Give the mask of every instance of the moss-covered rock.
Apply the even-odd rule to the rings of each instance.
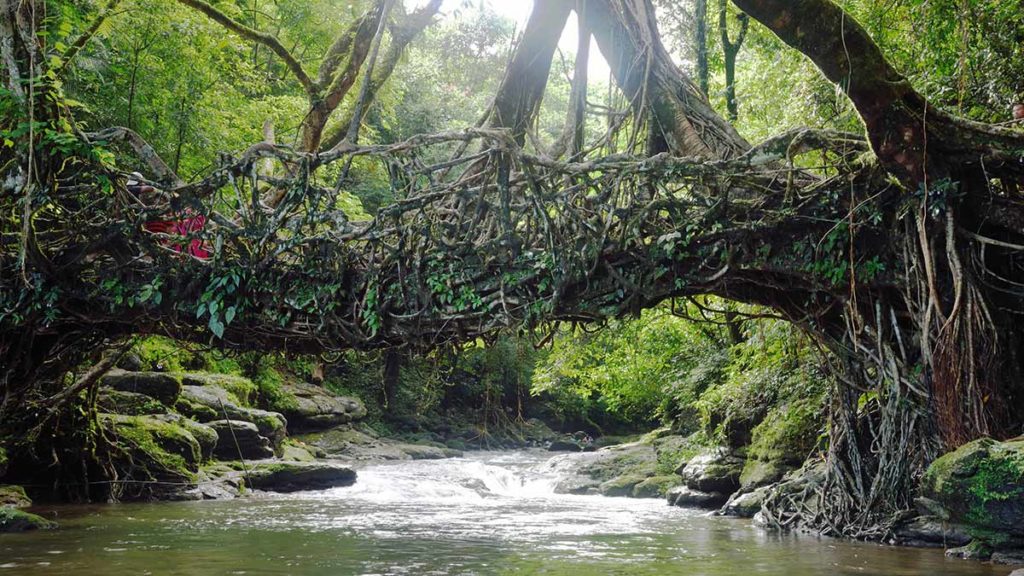
[[[727,496],[717,492],[706,492],[698,490],[685,486],[676,486],[667,491],[666,498],[670,505],[688,508],[697,508],[712,509],[718,507],[727,500]]]
[[[303,462],[315,462],[317,459],[312,450],[303,443],[298,442],[291,440],[286,440],[283,445],[281,459],[286,461]]]
[[[660,475],[647,478],[634,486],[631,496],[635,498],[664,498],[670,489],[676,486],[680,483],[680,478],[675,475]]]
[[[176,402],[174,408],[177,412],[199,422],[206,422],[218,419],[224,416],[219,415],[217,410],[188,398],[181,396]]]
[[[627,474],[615,477],[600,484],[598,488],[598,493],[607,496],[632,496],[635,487],[639,484],[645,481],[648,477],[640,474]]]
[[[21,532],[43,529],[52,529],[57,527],[57,524],[37,515],[12,508],[0,507],[0,533]]]
[[[255,400],[257,388],[253,381],[244,377],[232,375],[202,372],[185,372],[177,375],[184,386],[197,387],[215,387],[227,392],[226,402],[242,407],[251,407]]]
[[[20,486],[6,485],[0,485],[0,507],[5,507],[22,508],[30,506],[32,502],[25,492],[24,488]]]
[[[779,481],[788,473],[797,468],[783,461],[775,460],[765,462],[757,459],[747,458],[740,476],[740,487],[744,490],[749,491],[759,487],[766,486]]]
[[[307,490],[318,490],[351,485],[356,481],[356,472],[351,468],[325,463],[277,462],[273,463],[259,463],[250,468],[247,475],[251,488],[276,492],[291,492]]]
[[[6,473],[8,465],[8,458],[7,454],[6,449],[3,445],[0,445],[0,478],[2,478]]]
[[[146,395],[159,401],[166,406],[173,406],[181,391],[182,384],[179,378],[170,374],[155,372],[129,372],[121,370],[115,370],[110,372],[101,379],[100,383],[102,387],[110,388],[116,390]]]
[[[733,494],[730,498],[723,506],[720,512],[722,515],[739,517],[744,518],[752,518],[761,511],[762,506],[768,494],[768,487],[762,487],[746,492],[740,492]]]
[[[99,392],[97,404],[99,409],[105,412],[126,415],[153,415],[167,412],[167,407],[159,401],[148,395],[133,392],[129,392],[113,389],[104,389]]]
[[[152,475],[159,478],[168,476],[179,477],[192,477],[203,458],[203,451],[199,442],[183,423],[163,420],[150,416],[130,416],[110,414],[99,414],[100,423],[120,444],[131,451],[133,458],[137,457],[141,460],[148,460],[147,467]]]
[[[921,489],[924,496],[939,503],[948,513],[951,522],[964,525],[970,532],[991,542],[1005,536],[1024,537],[1024,438],[1001,443],[991,439],[981,439],[967,444],[935,461],[923,477]]]
[[[820,399],[803,399],[773,408],[761,422],[752,430],[752,442],[748,449],[748,458],[764,462],[770,462],[798,467],[816,447],[823,422],[823,412]]]
[[[325,429],[360,420],[366,416],[367,410],[358,398],[336,395],[322,387],[291,379],[286,380],[275,371],[278,378],[265,377],[257,380],[261,396],[265,399],[267,408],[284,414],[294,431],[313,431]]]
[[[256,425],[250,422],[234,420],[219,420],[207,423],[218,433],[218,440],[214,453],[216,457],[225,460],[236,460],[240,459],[251,460],[270,458],[274,456],[274,451],[268,439],[260,434]]]
[[[286,436],[288,423],[284,416],[279,413],[239,406],[234,403],[234,394],[218,385],[199,386],[190,384],[182,387],[182,400],[188,404],[186,413],[204,421],[223,420],[225,416],[229,419],[249,422],[256,425],[260,435],[269,439],[275,451],[279,453],[283,441]],[[196,405],[201,406],[216,414],[216,418],[209,419],[207,412],[194,409]]]
[[[657,457],[653,446],[648,443],[638,442],[609,447],[577,456],[565,463],[574,464],[555,488],[556,493],[585,494],[593,494],[602,493],[602,485],[614,479],[622,477],[624,482],[635,480],[626,495],[630,494],[633,485],[657,474]],[[607,486],[612,487],[614,482]]]
[[[731,494],[740,488],[740,477],[744,467],[745,461],[735,455],[726,447],[707,448],[691,460],[679,471],[683,482],[691,489],[708,493]]]

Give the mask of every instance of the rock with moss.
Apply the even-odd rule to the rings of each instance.
[[[221,420],[225,418],[248,422],[255,424],[261,435],[269,439],[275,451],[280,451],[281,444],[286,436],[288,423],[285,417],[281,414],[264,410],[239,406],[234,402],[235,396],[226,389],[214,384],[202,386],[190,384],[182,387],[182,400],[189,404],[187,415],[203,421]],[[196,405],[205,407],[209,412],[196,410],[191,407]],[[211,412],[216,418],[206,418]]]
[[[798,467],[777,460],[765,461],[750,458],[746,460],[739,479],[740,483],[740,488],[745,491],[750,491],[757,488],[770,485],[779,481],[787,474]]]
[[[720,514],[726,516],[731,516],[743,518],[752,518],[761,511],[763,503],[768,495],[769,487],[765,486],[748,491],[743,491],[733,494],[720,510]]]
[[[585,494],[593,494],[600,493],[602,484],[619,477],[638,477],[637,483],[657,474],[657,456],[651,443],[635,442],[600,449],[596,451],[562,456],[563,460],[558,464],[567,472],[555,488],[556,493]]]
[[[969,543],[973,538],[960,526],[950,524],[947,520],[937,516],[921,515],[901,523],[894,528],[894,535],[897,543],[907,546],[920,547],[930,547],[963,546]]]
[[[256,425],[250,422],[237,420],[218,420],[206,423],[218,433],[218,441],[214,451],[214,456],[223,460],[254,460],[270,458],[275,455],[269,439],[261,435]]]
[[[281,459],[286,461],[303,462],[315,462],[317,458],[313,450],[308,446],[302,443],[290,439],[285,441],[282,447]]]
[[[100,423],[121,442],[138,453],[143,454],[170,471],[196,471],[202,459],[202,449],[200,443],[185,426],[178,422],[169,422],[153,416],[131,416],[111,414],[99,414]]]
[[[352,485],[356,480],[356,473],[352,468],[326,463],[283,462],[257,463],[249,469],[247,476],[251,488],[276,492],[290,492],[310,490],[319,490]]]
[[[938,459],[930,466],[923,478],[921,488],[922,495],[941,505],[950,521],[967,527],[968,531],[997,546],[1002,538],[1024,537],[1024,438],[1003,442],[985,438],[973,441]]]
[[[25,492],[24,488],[20,486],[6,485],[0,485],[0,507],[5,507],[22,508],[31,506],[32,502]]]
[[[126,415],[150,415],[167,413],[167,406],[149,395],[118,390],[110,388],[101,390],[98,396],[97,403],[99,409],[105,412]]]
[[[2,445],[0,445],[0,479],[6,474],[8,466],[8,458],[6,448]]]
[[[223,397],[226,402],[242,407],[251,407],[255,400],[257,392],[257,386],[248,378],[232,375],[202,372],[185,372],[177,375],[184,386],[219,389],[226,392],[227,396]]]
[[[0,533],[4,533],[23,532],[35,530],[56,528],[57,524],[40,516],[12,508],[6,507],[0,507]]]
[[[367,410],[361,401],[356,398],[336,395],[321,386],[295,381],[282,382],[269,403],[268,407],[285,415],[294,431],[313,431],[327,429],[359,420],[366,416]]]
[[[659,475],[646,478],[641,482],[635,485],[630,496],[636,498],[664,498],[670,489],[678,485],[680,481],[679,477],[675,475]]]
[[[710,493],[731,494],[740,488],[740,477],[746,462],[724,447],[706,448],[679,470],[682,480],[689,488],[702,492]]]
[[[695,508],[712,509],[717,508],[723,504],[727,499],[726,495],[716,492],[706,492],[690,488],[686,486],[675,486],[666,493],[666,499],[670,505],[687,508]]]
[[[614,497],[619,496],[624,497],[632,495],[636,486],[645,481],[649,477],[639,474],[628,474],[615,477],[600,484],[598,488],[598,493],[605,496],[610,496]]]
[[[155,415],[154,418],[161,421],[181,426],[193,436],[200,445],[201,459],[203,461],[209,460],[212,456],[219,439],[217,432],[211,427],[182,416],[177,414],[163,414]]]
[[[173,406],[181,391],[182,383],[178,377],[170,374],[155,372],[130,372],[122,370],[112,370],[100,380],[100,386],[120,391],[143,394],[159,401],[166,406]]]

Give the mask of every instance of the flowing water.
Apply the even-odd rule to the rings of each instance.
[[[1009,568],[946,559],[940,551],[883,547],[761,530],[745,520],[711,517],[700,511],[669,507],[663,501],[553,494],[553,489],[571,456],[552,457],[540,452],[477,453],[462,459],[389,463],[361,469],[355,486],[325,491],[266,496],[226,501],[63,507],[44,510],[62,522],[62,530],[0,536],[0,574],[103,576],[146,574],[228,575],[251,574],[349,575],[543,574],[548,575],[687,575],[778,574],[793,576],[832,574],[869,575],[1007,575]]]

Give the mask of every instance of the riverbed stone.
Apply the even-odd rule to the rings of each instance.
[[[968,443],[956,450],[937,459],[928,469],[922,480],[921,491],[923,496],[941,505],[952,523],[963,525],[973,532],[991,532],[1012,537],[1024,537],[1024,438],[1003,442],[985,438]]]
[[[678,476],[674,475],[658,475],[646,478],[641,482],[635,485],[630,495],[635,498],[664,498],[669,490],[679,484],[680,480]]]
[[[669,490],[666,495],[666,499],[670,505],[682,507],[711,509],[720,507],[727,500],[727,496],[721,493],[713,492],[705,492],[684,486],[676,486]]]
[[[683,482],[690,488],[697,491],[709,493],[730,494],[740,488],[740,479],[745,463],[743,459],[736,456],[725,447],[707,448],[687,463],[680,472]]]
[[[20,486],[8,485],[0,485],[0,507],[22,508],[31,506],[32,502],[25,492],[24,488]]]
[[[0,507],[0,533],[4,533],[23,532],[35,530],[56,528],[57,524],[40,516],[12,508],[8,507]]]
[[[894,530],[897,543],[907,546],[920,547],[944,547],[948,546],[957,547],[967,545],[972,539],[962,526],[950,524],[940,517],[928,515],[916,517],[898,526]]]
[[[203,458],[203,451],[199,442],[186,426],[179,422],[165,421],[153,416],[130,416],[114,414],[100,414],[99,419],[101,424],[121,442],[137,452],[146,456],[154,463],[163,468],[165,472],[172,475],[186,471],[195,472]]]
[[[624,477],[623,481],[638,477],[640,482],[649,477],[655,476],[657,471],[657,457],[653,446],[647,443],[636,442],[603,448],[596,451],[577,454],[566,454],[557,458],[564,458],[565,474],[555,488],[555,493],[584,494],[594,494],[601,493],[601,485],[615,478]]]
[[[218,441],[213,455],[222,460],[237,460],[241,457],[246,460],[254,460],[274,457],[274,452],[269,439],[261,435],[256,425],[250,422],[237,420],[217,420],[206,423],[218,433]]]
[[[219,389],[227,392],[226,403],[247,407],[252,406],[258,390],[257,386],[249,378],[233,375],[204,372],[185,372],[176,374],[183,386]]]
[[[159,401],[166,406],[174,406],[176,400],[181,391],[182,384],[180,379],[175,375],[157,372],[130,372],[117,369],[109,372],[100,380],[100,386],[126,392],[143,394]]]
[[[598,493],[605,496],[618,497],[632,496],[635,487],[647,479],[647,475],[637,474],[626,474],[615,477],[600,484],[598,488]]]
[[[256,425],[261,435],[269,439],[275,451],[280,452],[281,444],[287,434],[287,427],[288,423],[285,417],[280,413],[240,406],[234,403],[235,399],[234,395],[227,390],[216,385],[200,386],[190,384],[182,387],[181,399],[190,405],[199,405],[209,409],[209,412],[202,410],[198,411],[185,408],[188,412],[186,414],[199,420],[210,421],[207,417],[210,413],[217,415],[216,420],[223,420],[225,413],[229,419],[249,422]]]
[[[310,490],[319,490],[352,485],[356,480],[356,473],[352,468],[326,463],[278,462],[272,463],[257,463],[249,469],[248,476],[251,488],[276,492],[290,492]]]
[[[745,518],[752,518],[761,511],[763,503],[767,497],[769,488],[765,486],[748,491],[734,493],[723,506],[720,511],[721,515]]]
[[[967,560],[979,560],[984,561],[990,559],[993,553],[992,547],[978,538],[963,546],[947,549],[944,554],[950,558],[957,558]]]
[[[560,439],[551,441],[547,448],[548,452],[579,452],[583,450],[583,446],[577,441],[570,439]]]
[[[750,491],[756,488],[773,484],[779,481],[788,473],[794,470],[797,466],[792,466],[781,460],[763,461],[754,459],[748,459],[745,463],[739,479],[740,486],[742,490]]]
[[[196,440],[200,444],[201,460],[205,461],[211,458],[219,440],[219,435],[212,427],[195,421],[178,414],[169,413],[153,415],[155,419],[173,424],[179,425],[188,431]]]

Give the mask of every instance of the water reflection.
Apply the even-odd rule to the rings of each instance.
[[[0,536],[0,574],[77,574],[87,576],[133,574],[209,575],[220,574],[381,575],[527,574],[562,575],[601,574],[714,576],[740,574],[820,575],[1006,575],[1008,568],[945,559],[940,551],[889,548],[759,530],[746,521],[709,517],[695,511],[668,507],[662,501],[556,495],[551,492],[565,466],[564,457],[551,461],[546,453],[479,454],[457,460],[394,463],[361,470],[358,483],[350,488],[234,501],[56,508],[65,528],[51,533]]]

